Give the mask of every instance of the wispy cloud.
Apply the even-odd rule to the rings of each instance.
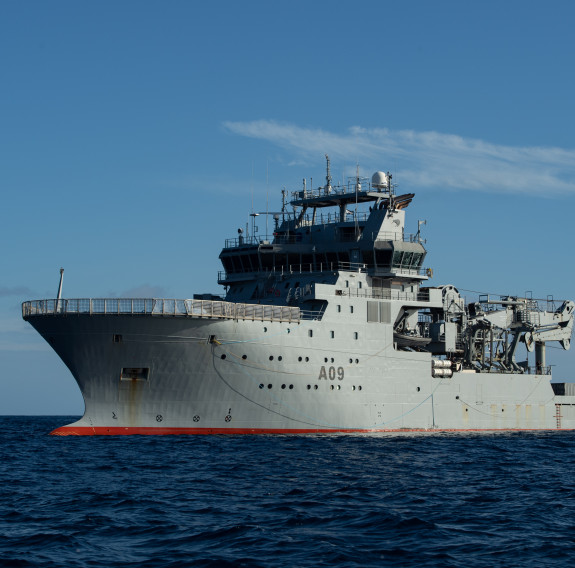
[[[4,287],[0,286],[0,297],[19,296],[29,296],[33,293],[29,288],[24,286],[10,287]]]
[[[497,145],[486,141],[435,132],[419,132],[411,130],[392,130],[385,128],[370,128],[353,127],[340,134],[321,129],[309,128],[267,120],[247,122],[226,122],[222,125],[231,133],[269,141],[292,152],[298,160],[327,153],[333,158],[348,161],[359,159],[363,164],[378,169],[393,170],[400,182],[413,187],[444,188],[544,195],[561,194],[575,194],[575,150],[552,147],[528,147]]]

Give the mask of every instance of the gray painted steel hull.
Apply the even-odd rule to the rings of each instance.
[[[550,375],[456,372],[449,378],[432,377],[430,353],[395,351],[391,325],[353,324],[361,340],[354,340],[349,323],[304,321],[298,323],[142,315],[55,315],[29,318],[30,323],[46,339],[73,373],[85,400],[85,414],[80,421],[57,430],[55,434],[192,433],[262,433],[472,430],[515,430],[562,429],[575,427],[575,397],[556,397],[550,385]],[[121,378],[124,368],[147,368],[150,374],[142,379]]]

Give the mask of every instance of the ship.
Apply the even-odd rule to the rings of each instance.
[[[94,298],[66,299],[62,297],[62,269],[57,298],[23,302],[22,317],[36,329],[67,366],[79,386],[86,408],[80,420],[52,431],[54,435],[203,434],[281,434],[569,430],[575,428],[575,383],[554,382],[545,352],[548,341],[569,350],[573,326],[574,301],[482,294],[468,301],[454,285],[432,285],[433,270],[424,266],[427,250],[419,222],[415,233],[406,233],[406,211],[415,193],[399,194],[390,172],[378,171],[371,178],[355,175],[333,185],[328,155],[325,184],[314,188],[307,180],[293,193],[283,189],[281,211],[251,212],[251,222],[226,241],[219,257],[224,269],[217,274],[222,294],[195,294],[189,299],[141,298]],[[260,233],[255,223],[261,214],[274,226],[271,235]]]

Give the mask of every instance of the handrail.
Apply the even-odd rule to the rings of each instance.
[[[82,299],[52,299],[25,301],[22,305],[22,314],[24,319],[37,316],[96,315],[140,315],[190,317],[196,318],[200,317],[267,321],[300,322],[301,314],[299,307],[256,304],[246,304],[222,301],[187,299],[168,299],[118,298],[98,299],[84,298]]]
[[[397,300],[406,301],[429,302],[430,298],[429,289],[422,289],[418,292],[411,292],[381,288],[344,288],[342,289],[337,289],[335,293],[340,296],[346,296],[380,300]]]
[[[282,234],[274,233],[273,235],[241,236],[233,238],[225,239],[224,249],[235,249],[233,248],[268,246],[280,244],[306,244],[311,245],[315,244],[311,237],[305,235],[296,229],[292,229],[291,234]],[[405,233],[401,230],[398,231],[372,232],[370,236],[371,241],[376,242],[392,241],[397,242],[422,243],[420,235],[416,233]],[[342,234],[337,238],[337,242],[353,242],[357,241],[361,238],[368,238],[367,234],[363,233],[359,235],[354,233],[350,235]],[[319,221],[313,224],[303,225],[307,227],[311,226],[324,228],[330,226],[337,226],[341,222],[329,219],[329,223]]]

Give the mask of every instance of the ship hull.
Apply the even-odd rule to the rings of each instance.
[[[354,324],[353,335],[348,323],[312,321],[287,322],[144,315],[54,314],[28,318],[30,322],[57,352],[76,379],[85,401],[85,414],[78,422],[54,430],[55,435],[190,434],[272,434],[482,431],[558,430],[575,428],[575,397],[554,396],[549,375],[498,373],[456,372],[450,377],[433,377],[430,353],[395,350],[391,325]]]

